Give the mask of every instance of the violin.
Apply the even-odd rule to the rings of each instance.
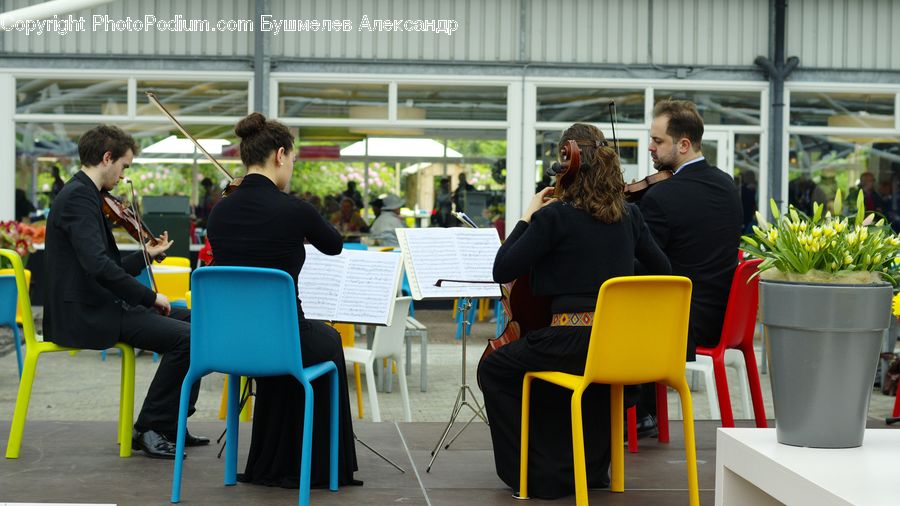
[[[134,212],[133,209],[107,191],[101,191],[102,205],[102,211],[104,215],[112,224],[123,227],[142,247],[146,245],[154,245],[157,241],[156,237]],[[156,257],[159,261],[165,258],[165,253],[161,253]]]
[[[638,202],[643,196],[649,188],[653,185],[671,178],[674,174],[672,170],[665,169],[657,172],[646,177],[640,181],[635,182],[625,185],[625,197],[628,202]]]
[[[232,193],[241,183],[243,179],[242,177],[235,177],[230,173],[196,140],[166,108],[160,101],[156,94],[148,91],[146,94],[150,102],[157,106],[164,115],[169,118],[176,128],[187,138],[192,141],[196,148],[207,157],[207,159],[230,181],[223,192],[223,198]]]

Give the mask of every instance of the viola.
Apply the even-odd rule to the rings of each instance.
[[[154,245],[157,241],[156,237],[134,212],[133,209],[105,190],[101,192],[102,202],[102,210],[104,215],[112,224],[123,227],[129,234],[133,238],[141,245]],[[161,260],[165,258],[165,253],[160,253],[156,258]]]
[[[673,177],[674,173],[670,170],[661,170],[656,173],[650,175],[639,181],[625,185],[625,197],[628,202],[638,202],[650,187],[661,182]]]
[[[573,182],[581,167],[581,153],[576,140],[569,140],[561,146],[559,154],[560,161],[552,164],[546,172],[548,176],[555,176],[556,180],[554,193],[558,196],[559,191]]]

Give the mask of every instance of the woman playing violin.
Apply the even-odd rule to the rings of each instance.
[[[612,277],[634,275],[634,263],[637,258],[653,273],[668,274],[671,265],[654,241],[636,205],[625,203],[620,163],[614,149],[608,146],[602,132],[591,125],[575,124],[563,133],[559,146],[576,141],[582,163],[567,170],[577,172],[558,176],[556,187],[547,188],[535,195],[522,217],[498,252],[493,267],[494,282],[506,283],[529,273],[534,295],[550,297],[553,316],[551,326],[534,331],[490,354],[481,364],[478,371],[490,424],[497,474],[512,490],[518,490],[522,378],[526,371],[554,370],[577,374],[583,373],[596,300],[601,284]],[[546,383],[536,382],[532,385],[532,441],[530,445],[529,496],[541,498],[555,498],[573,494],[574,487],[569,394]],[[588,483],[590,487],[607,487],[609,482],[609,388],[604,385],[594,385],[587,390],[583,399]]]
[[[228,265],[272,268],[286,271],[296,283],[305,259],[304,242],[308,242],[324,254],[337,256],[342,250],[342,236],[307,202],[294,198],[282,190],[288,186],[293,172],[294,154],[294,139],[288,127],[254,112],[240,121],[234,129],[240,139],[240,156],[248,171],[240,185],[212,209],[208,221],[208,237],[218,266]],[[313,423],[313,434],[328,434],[330,392],[326,378],[314,381],[314,420],[303,420],[304,393],[301,384],[291,376],[256,378],[257,393],[251,442],[245,473],[237,477],[240,481],[295,489],[299,486],[301,433],[304,423]],[[346,379],[345,361],[338,331],[322,322],[305,319],[300,300],[296,300],[304,366],[331,360],[337,364],[340,389],[338,477],[341,485],[352,484],[357,465]],[[328,437],[313,438],[311,479],[312,487],[328,486],[329,452]]]

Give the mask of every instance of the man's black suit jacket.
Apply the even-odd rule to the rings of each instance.
[[[742,229],[742,203],[732,178],[717,168],[702,160],[684,166],[678,174],[651,187],[642,198],[640,205],[644,218],[660,248],[667,254],[672,266],[672,274],[688,277],[693,283],[687,359],[694,360],[696,345],[715,346],[719,340],[733,274],[737,264],[737,255]]]
[[[145,265],[141,251],[121,258],[108,221],[103,215],[100,192],[85,172],[78,172],[64,187],[53,202],[48,219],[45,246],[46,288],[43,323],[44,339],[61,345],[81,348],[102,349],[110,347],[119,340],[121,322],[125,309],[123,302],[133,306],[141,305],[152,307],[156,297],[154,292],[139,282],[135,277]]]

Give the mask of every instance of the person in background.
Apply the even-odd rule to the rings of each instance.
[[[339,210],[332,215],[330,221],[343,235],[364,233],[368,232],[369,228],[361,216],[352,199],[346,197],[341,201]]]
[[[467,178],[466,173],[462,172],[458,174],[458,184],[457,188],[453,193],[453,198],[452,196],[453,203],[457,212],[465,212],[467,205],[467,193],[475,190],[474,186],[467,182]]]
[[[52,170],[53,183],[51,189],[51,202],[57,196],[64,186],[65,183],[62,179],[60,174],[61,170],[61,165],[57,163],[53,165]]]
[[[362,197],[360,193],[357,189],[357,183],[354,181],[348,181],[346,190],[340,194],[344,198],[349,198],[355,205],[356,209],[362,209],[364,205]]]
[[[743,170],[740,175],[741,182],[740,187],[740,192],[742,205],[743,221],[743,233],[746,234],[752,232],[752,226],[755,225],[755,213],[758,209],[757,200],[757,184],[756,173],[750,170]]]
[[[212,209],[220,199],[220,192],[215,188],[215,184],[210,178],[206,177],[201,181],[201,185],[203,188],[203,193],[195,210],[195,215],[201,226],[205,226],[208,217]]]
[[[450,189],[451,181],[449,177],[441,177],[435,203],[434,220],[437,226],[446,228],[453,226],[455,219],[451,216],[452,210],[452,197]]]
[[[870,172],[865,172],[860,175],[859,185],[859,190],[863,192],[864,198],[864,204],[866,212],[875,212],[884,214],[885,210],[884,203],[880,195],[875,189],[875,176]]]
[[[400,217],[400,209],[404,203],[399,197],[393,194],[388,194],[383,200],[382,210],[380,214],[373,223],[370,230],[371,235],[377,240],[379,245],[398,247],[399,244],[395,230],[398,228],[406,228],[406,224],[404,219]]]
[[[28,220],[30,215],[35,212],[36,209],[32,202],[28,199],[26,192],[22,189],[16,188],[15,193],[15,209],[14,207],[15,220],[20,222]]]

